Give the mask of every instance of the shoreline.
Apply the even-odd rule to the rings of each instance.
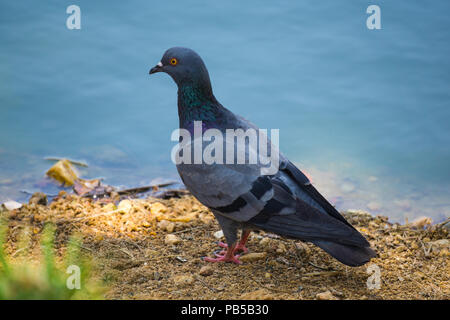
[[[10,255],[16,253],[19,234],[27,227],[33,230],[31,247],[37,250],[41,233],[45,224],[51,221],[56,227],[56,247],[60,255],[64,250],[68,239],[75,231],[82,239],[83,252],[95,262],[95,277],[107,280],[105,299],[209,299],[213,296],[218,299],[450,299],[449,238],[448,229],[441,225],[404,225],[389,222],[387,217],[371,215],[363,211],[343,212],[344,216],[367,238],[379,255],[365,266],[353,268],[341,264],[312,244],[280,238],[263,232],[252,233],[249,243],[250,254],[242,255],[243,265],[207,263],[201,260],[201,256],[212,255],[219,247],[214,243],[221,239],[217,233],[220,229],[213,215],[190,194],[164,199],[149,197],[145,199],[112,196],[96,200],[62,192],[51,203],[45,205],[42,196],[31,198],[30,203],[14,210],[0,212],[0,216],[7,220],[9,228],[5,252]],[[366,268],[375,264],[380,271],[381,289],[368,289],[367,282],[371,275]],[[37,260],[39,255],[35,253],[30,259]]]

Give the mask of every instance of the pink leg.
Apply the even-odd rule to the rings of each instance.
[[[203,260],[209,262],[232,262],[238,264],[242,264],[242,262],[238,259],[240,255],[234,255],[234,252],[236,248],[236,243],[231,246],[231,247],[227,249],[224,255],[222,255],[216,254],[217,258],[204,257]]]
[[[246,231],[243,231],[241,238],[239,242],[236,246],[234,250],[237,251],[243,251],[241,252],[246,253],[249,251],[245,244],[250,234],[250,231],[248,230],[244,230]],[[222,242],[218,242],[218,245],[223,248],[228,248],[228,246],[226,243]],[[225,251],[222,251],[218,254],[225,254]]]

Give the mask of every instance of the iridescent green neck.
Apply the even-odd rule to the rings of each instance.
[[[184,84],[179,86],[178,95],[178,110],[180,121],[180,127],[183,127],[189,123],[195,121],[215,121],[219,106],[217,101],[212,93],[210,88],[203,88],[189,84]]]

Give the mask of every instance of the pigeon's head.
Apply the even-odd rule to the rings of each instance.
[[[196,52],[191,49],[182,47],[174,47],[167,50],[158,64],[149,71],[149,74],[160,72],[164,72],[170,75],[177,84],[179,86],[185,84],[191,84],[210,87],[210,81],[207,69],[202,59]]]

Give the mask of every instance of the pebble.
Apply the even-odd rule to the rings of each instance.
[[[220,230],[214,233],[214,237],[218,239],[221,239],[224,235],[222,230]]]
[[[194,282],[194,278],[190,275],[178,275],[173,278],[174,284],[180,287],[190,285]]]
[[[284,243],[280,243],[278,246],[278,249],[277,247],[276,251],[278,254],[282,254],[287,252],[286,245],[285,247]]]
[[[418,218],[411,223],[411,227],[419,229],[421,229],[428,225],[432,223],[432,219],[428,217],[424,216]]]
[[[261,239],[259,243],[260,245],[264,247],[268,247],[271,241],[269,238],[265,237]]]
[[[123,214],[129,214],[133,206],[132,205],[131,201],[126,199],[121,201],[118,206],[118,210]]]
[[[15,201],[6,201],[8,202],[4,202],[2,205],[5,209],[9,211],[21,208],[22,206],[22,204]]]
[[[208,265],[206,266],[204,266],[200,269],[199,274],[206,277],[207,276],[212,275],[214,271],[212,267]]]
[[[442,239],[430,242],[429,241],[429,245],[431,245],[432,251],[435,253],[443,252],[442,256],[446,256],[445,250],[449,251],[448,250],[450,247],[450,240],[446,239]]]
[[[304,243],[302,242],[297,242],[296,241],[295,246],[299,255],[309,255],[310,251],[309,247]]]
[[[165,238],[165,244],[169,245],[173,245],[177,244],[181,242],[181,239],[175,235],[173,234],[167,234]]]
[[[159,202],[156,202],[151,204],[151,209],[150,209],[152,214],[157,215],[162,214],[160,213],[165,213],[167,211],[167,207],[163,204]]]
[[[254,253],[249,253],[240,257],[240,260],[243,262],[250,262],[260,260],[265,258],[267,254],[264,252],[260,253],[252,252]]]
[[[319,293],[316,296],[316,298],[319,300],[338,300],[338,298],[336,298],[329,290],[321,293]]]
[[[170,233],[174,231],[175,227],[175,224],[173,222],[166,220],[162,220],[158,223],[158,227],[162,230],[164,230]]]
[[[41,192],[35,192],[31,197],[29,201],[29,204],[35,204],[42,205],[46,206],[48,201],[47,202],[47,198],[46,194],[45,194]]]

